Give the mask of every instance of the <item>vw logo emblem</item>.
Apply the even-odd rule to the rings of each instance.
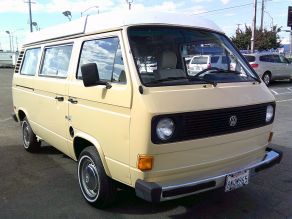
[[[237,122],[237,117],[234,115],[232,115],[229,119],[229,125],[232,127],[236,126]]]

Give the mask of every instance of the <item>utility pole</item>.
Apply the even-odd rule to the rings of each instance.
[[[29,16],[30,22],[29,20],[30,24],[30,32],[33,32],[32,20],[31,5],[32,3],[36,3],[35,2],[31,2],[31,0],[27,0],[29,1],[24,3],[28,3],[29,7]]]
[[[264,30],[263,29],[263,25],[264,15],[264,4],[265,0],[262,0],[261,13],[261,18],[260,31]]]
[[[257,0],[254,0],[254,10],[253,21],[252,30],[251,45],[251,53],[254,53],[255,43],[255,37],[256,25],[256,21],[257,5]]]

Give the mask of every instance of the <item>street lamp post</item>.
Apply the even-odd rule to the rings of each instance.
[[[85,12],[93,8],[97,8],[98,10],[98,15],[99,13],[99,6],[92,6],[88,8],[82,12],[81,13],[81,18]]]
[[[38,26],[38,23],[36,22],[32,22],[32,24],[36,29],[36,31],[39,31],[40,30]]]
[[[131,10],[131,6],[134,0],[126,0],[126,1],[128,4],[129,10]]]
[[[67,17],[70,22],[72,18],[72,16],[70,11],[65,11],[61,13],[63,14],[63,15]]]
[[[10,47],[10,51],[12,51],[11,39],[11,35],[10,31],[5,31],[9,36]]]

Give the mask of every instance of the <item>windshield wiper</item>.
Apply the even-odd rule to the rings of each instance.
[[[172,81],[177,80],[184,79],[188,79],[185,77],[166,77],[168,78],[164,78],[151,81],[146,83],[146,84],[150,84],[154,83],[154,84],[162,82]]]
[[[228,73],[240,75],[242,73],[238,71],[228,70],[220,69],[214,72],[215,73]],[[260,83],[262,82],[257,78],[251,75],[247,74],[246,75],[246,76],[251,78],[255,80]]]
[[[217,70],[213,70],[212,73],[226,73],[237,74],[237,75],[241,74],[241,72],[232,70],[219,69]]]
[[[190,81],[198,80],[202,82],[206,82],[205,83],[213,85],[215,88],[217,86],[217,82],[209,80],[204,79],[197,76],[191,76],[189,77]]]
[[[202,71],[196,74],[196,76],[198,76],[208,71],[210,71],[210,73],[226,73],[240,75],[241,73],[242,72],[232,70],[228,70],[216,68],[212,69],[209,69],[211,70],[205,69]],[[251,75],[247,74],[246,75],[246,76],[251,78],[260,83],[262,82],[257,78]]]
[[[217,86],[217,82],[209,80],[203,79],[199,77],[195,76],[189,76],[188,78],[184,77],[169,77],[165,78],[152,81],[145,83],[146,84],[157,84],[157,83],[170,81],[179,80],[183,79],[193,81],[197,80],[202,82],[206,82],[205,83],[213,85],[215,87]]]

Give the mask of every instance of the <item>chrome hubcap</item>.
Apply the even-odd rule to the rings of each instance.
[[[84,194],[84,195],[88,197],[86,198],[93,199],[98,196],[99,188],[100,183],[98,173],[94,163],[90,157],[86,156],[85,156],[81,158],[79,166],[79,174],[81,186]]]
[[[270,79],[269,75],[264,75],[264,78],[263,79],[266,85],[267,84],[268,85],[270,81]]]
[[[97,186],[97,183],[98,179],[96,173],[95,168],[92,164],[88,164],[90,165],[86,166],[85,173],[85,183],[88,189],[91,190],[96,190]]]

